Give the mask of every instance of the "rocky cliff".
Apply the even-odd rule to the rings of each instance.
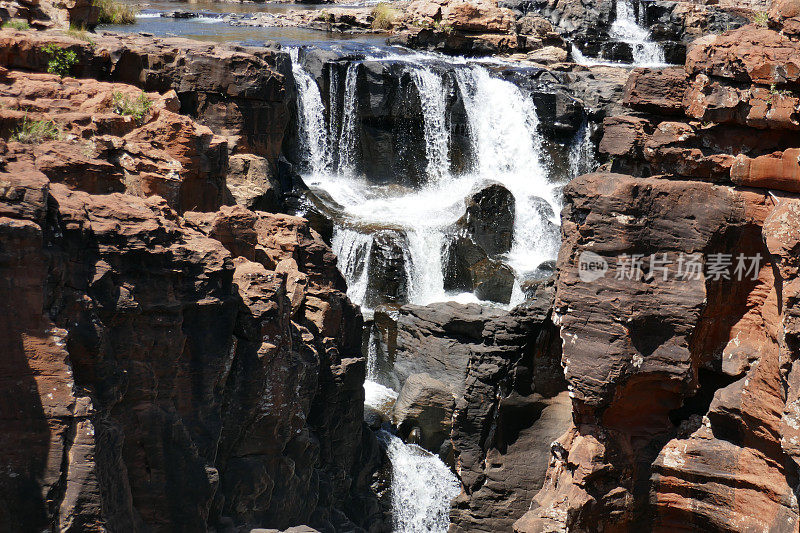
[[[583,176],[566,187],[555,311],[563,343],[562,363],[572,399],[573,428],[552,444],[548,476],[530,511],[515,524],[515,531],[630,531],[634,530],[797,531],[799,521],[797,424],[798,372],[798,258],[800,231],[798,188],[798,112],[800,43],[797,30],[797,3],[785,2],[772,6],[767,27],[753,25],[696,40],[689,49],[685,68],[633,71],[624,92],[628,114],[606,118],[601,150],[611,156],[611,172]],[[693,275],[688,261],[693,256],[699,270]]]
[[[206,46],[186,41],[101,40],[93,47],[47,34],[16,34],[6,31],[2,34],[1,125],[4,141],[0,142],[0,243],[2,350],[0,517],[4,529],[19,531],[234,531],[261,526],[284,528],[305,523],[323,531],[381,528],[382,514],[370,485],[381,458],[374,435],[363,424],[365,362],[361,354],[362,314],[344,295],[346,288],[331,250],[303,219],[233,206],[226,180],[232,159],[245,152],[270,164],[277,158],[285,121],[287,84],[274,65],[281,60],[271,51]],[[80,79],[29,72],[44,69],[43,44],[53,40],[78,52]],[[149,102],[137,111],[128,108],[135,102]]]

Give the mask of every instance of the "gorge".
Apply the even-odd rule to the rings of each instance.
[[[666,1],[397,1],[388,28],[377,27],[379,7],[153,2],[128,26],[98,25],[96,33],[76,31],[77,23],[96,26],[95,4],[78,0],[69,5],[12,3],[0,9],[0,18],[29,23],[0,29],[0,254],[3,363],[0,375],[0,523],[10,531],[292,531],[296,532],[797,531],[800,526],[798,442],[798,258],[800,254],[800,4],[795,0],[712,5]],[[680,273],[690,263],[703,275]]]

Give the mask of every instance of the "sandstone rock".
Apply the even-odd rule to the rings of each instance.
[[[562,48],[551,46],[547,46],[527,54],[527,58],[531,61],[546,65],[556,63],[562,63],[566,61],[568,57],[568,52]]]
[[[76,52],[79,62],[73,69],[73,74],[83,77],[130,84],[148,92],[166,93],[173,89],[180,96],[180,112],[191,116],[227,141],[229,148],[266,157],[272,165],[276,164],[290,116],[291,93],[285,84],[285,74],[290,71],[289,57],[267,48],[251,48],[234,45],[211,45],[188,39],[155,39],[132,34],[101,34],[93,37],[94,45],[54,32],[3,32],[0,36],[0,64],[8,68],[42,72],[46,71],[49,58],[41,49],[51,43]]]
[[[650,113],[668,115],[683,115],[683,100],[687,87],[685,71],[683,67],[675,67],[660,69],[634,69],[625,86],[624,104],[636,110]]]
[[[737,156],[731,168],[731,179],[738,185],[756,187],[760,187],[797,193],[800,192],[800,147],[768,155],[752,158],[742,155]]]
[[[284,216],[245,216],[243,208],[230,208],[205,224],[187,224],[160,199],[117,194],[95,196],[48,182],[40,172],[0,174],[2,250],[0,265],[13,284],[5,284],[2,312],[6,388],[13,392],[0,405],[9,423],[2,434],[7,451],[2,457],[0,518],[13,529],[45,528],[54,520],[77,532],[112,527],[123,530],[192,528],[205,529],[226,523],[251,528],[313,523],[324,529],[356,520],[365,527],[381,517],[377,501],[370,507],[369,477],[377,465],[366,457],[362,417],[364,362],[360,355],[360,313],[345,299],[341,277],[326,278],[336,272],[334,255],[310,231],[304,221]],[[291,275],[270,268],[291,259],[310,282],[297,308],[293,306]],[[196,230],[222,227],[221,217],[229,220],[228,247]],[[258,245],[264,251],[261,264],[242,255]],[[250,237],[229,239],[248,230],[248,220],[257,245],[244,245]]]
[[[409,265],[406,264],[410,259],[406,251],[409,245],[405,232],[391,230],[383,230],[374,234],[371,242],[367,267],[370,273],[367,288],[366,301],[367,307],[375,307],[382,304],[402,304],[408,302],[409,282],[407,275]]]
[[[70,0],[66,2],[56,2],[48,0],[34,2],[4,2],[0,9],[1,20],[20,19],[27,21],[35,28],[68,28],[72,25],[78,27],[94,27],[97,23],[99,9],[89,0]]]
[[[690,75],[704,73],[710,76],[726,78],[739,82],[750,82],[768,86],[772,84],[800,88],[800,44],[772,30],[753,26],[748,26],[720,35],[709,35],[694,42],[687,55],[686,70]]]
[[[236,203],[252,210],[268,211],[272,212],[280,210],[282,203],[280,185],[272,176],[269,162],[266,158],[250,154],[237,154],[230,157],[228,161],[228,170],[226,178],[226,184],[231,196]]]
[[[406,440],[412,432],[418,433],[419,437],[415,443],[428,450],[446,457],[447,453],[441,446],[449,440],[455,401],[450,385],[432,378],[426,374],[412,374],[406,380],[395,403],[392,417],[394,425],[398,428],[398,434]]]

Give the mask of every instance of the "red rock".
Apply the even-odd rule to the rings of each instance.
[[[713,77],[725,78],[739,82],[749,82],[769,86],[773,84],[791,87],[800,88],[800,42],[792,40],[788,37],[772,30],[755,26],[747,26],[721,35],[710,35],[696,40],[691,46],[687,54],[686,71],[691,75],[703,73]]]
[[[673,68],[649,69],[634,69],[627,81],[624,91],[624,104],[634,109],[650,113],[668,115],[683,115],[683,98],[688,87],[685,70],[681,67],[671,67]]]
[[[751,158],[744,155],[737,156],[730,170],[731,180],[738,185],[753,187],[760,187],[791,192],[800,192],[800,148],[793,148],[767,155]]]

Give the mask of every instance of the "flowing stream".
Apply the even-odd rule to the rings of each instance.
[[[332,243],[348,285],[348,296],[370,315],[369,296],[376,230],[386,229],[402,234],[402,260],[407,285],[407,302],[422,305],[438,301],[479,301],[472,293],[448,293],[445,289],[444,273],[447,240],[455,222],[465,213],[465,199],[489,183],[500,183],[513,194],[516,209],[511,250],[502,258],[517,276],[510,306],[523,300],[520,282],[529,278],[543,262],[556,259],[559,243],[557,214],[560,210],[560,184],[549,181],[536,110],[530,95],[508,80],[495,76],[484,64],[417,54],[369,57],[370,61],[399,62],[418,92],[422,113],[425,164],[419,186],[372,183],[360,171],[358,79],[361,60],[350,61],[344,69],[329,69],[326,103],[314,78],[302,68],[295,49],[291,53],[298,94],[298,148],[301,153],[302,177],[311,190],[323,193],[338,210]],[[405,442],[383,429],[378,435],[392,463],[391,496],[395,531],[400,533],[447,532],[450,500],[461,490],[457,478],[438,457]],[[368,353],[368,373],[365,388],[366,404],[377,409],[390,409],[398,393],[380,382],[377,370],[376,351],[371,338]],[[462,101],[470,160],[457,171],[452,157],[453,125],[448,102]],[[573,142],[571,159],[584,159],[590,133],[584,127]],[[566,179],[583,170],[579,163],[570,163]]]
[[[640,25],[636,18],[632,0],[616,0],[616,7],[617,18],[612,25],[610,34],[613,39],[629,44],[632,50],[634,66],[660,66],[665,64],[665,57],[664,52],[660,45],[651,39],[649,30]]]

